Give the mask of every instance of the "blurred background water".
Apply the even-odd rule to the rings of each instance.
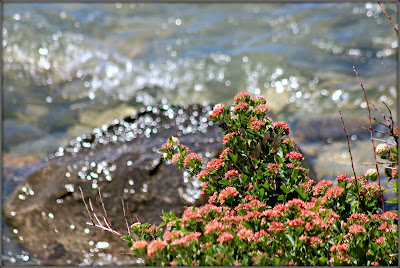
[[[10,178],[3,174],[3,201],[5,201],[30,164],[63,146],[74,137],[89,133],[94,128],[131,113],[142,107],[162,103],[179,103],[220,102],[230,105],[236,92],[245,91],[266,96],[274,118],[294,124],[303,118],[336,114],[340,108],[344,115],[367,115],[366,104],[352,67],[355,66],[360,75],[370,100],[382,108],[381,101],[387,102],[396,117],[397,81],[397,36],[378,4],[372,3],[216,4],[140,4],[136,3],[82,4],[20,4],[4,3],[3,8],[3,100],[2,104],[3,122],[3,164],[20,168]],[[34,263],[34,257],[18,243],[19,238],[3,224],[3,260],[6,264]],[[394,2],[383,5],[396,24],[398,5]],[[342,156],[349,168],[349,158],[343,155],[348,150],[341,148],[333,153]],[[331,150],[326,152],[325,162],[333,155]],[[341,168],[333,166],[334,173]],[[328,139],[327,143],[336,142]]]

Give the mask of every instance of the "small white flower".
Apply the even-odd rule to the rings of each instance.
[[[376,148],[376,153],[379,155],[383,153],[384,153],[389,150],[389,146],[386,144],[379,144]]]
[[[171,136],[171,140],[173,145],[178,144],[179,144],[179,139],[173,136]]]
[[[377,172],[376,169],[371,168],[367,170],[364,174],[364,176],[371,176],[376,175]]]

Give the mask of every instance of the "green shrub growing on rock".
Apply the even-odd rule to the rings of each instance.
[[[398,217],[396,212],[390,211],[382,213],[378,199],[380,188],[371,175],[352,177],[345,174],[337,176],[337,182],[323,180],[317,183],[308,177],[308,170],[301,166],[303,155],[294,149],[296,144],[292,139],[284,137],[291,131],[285,122],[275,122],[267,116],[269,109],[264,98],[260,96],[251,96],[245,92],[241,92],[236,95],[233,108],[218,104],[209,116],[212,121],[219,124],[225,135],[223,139],[223,150],[219,157],[204,164],[200,155],[193,153],[176,138],[172,137],[164,144],[160,150],[166,160],[170,160],[179,169],[184,169],[203,183],[203,193],[209,196],[208,204],[198,207],[190,207],[178,218],[173,212],[163,213],[163,223],[159,226],[136,223],[131,228],[136,237],[126,236],[122,238],[128,241],[132,253],[137,257],[143,258],[147,265],[245,265],[398,265]],[[391,154],[397,158],[397,150],[384,148]],[[397,176],[393,170],[390,175]],[[387,154],[377,153],[382,156]]]

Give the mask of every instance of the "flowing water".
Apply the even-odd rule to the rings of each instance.
[[[89,133],[92,129],[147,106],[162,103],[179,103],[220,102],[230,105],[236,92],[245,91],[266,96],[274,118],[294,123],[309,116],[337,114],[339,108],[345,115],[366,116],[366,104],[353,70],[354,65],[360,75],[370,100],[378,104],[383,100],[395,112],[397,94],[397,39],[394,30],[377,4],[369,3],[225,4],[120,4],[20,4],[4,3],[3,8],[3,126],[3,159],[7,156],[42,158],[77,136]],[[19,244],[18,237],[3,224],[3,259],[5,263],[32,263],[33,256]],[[23,175],[6,178],[3,173],[3,202]],[[398,5],[394,3],[383,5],[396,24]]]

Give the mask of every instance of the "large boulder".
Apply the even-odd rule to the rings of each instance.
[[[222,148],[222,133],[218,126],[209,122],[208,115],[212,108],[211,104],[183,106],[163,106],[149,107],[123,119],[114,120],[111,124],[94,129],[90,135],[79,137],[42,161],[28,174],[22,184],[17,187],[5,205],[3,211],[5,220],[10,227],[16,229],[24,246],[32,253],[37,254],[41,264],[50,265],[81,264],[128,264],[137,262],[131,255],[120,255],[127,251],[127,245],[118,236],[86,224],[89,220],[79,189],[80,186],[87,200],[91,199],[97,214],[101,216],[96,200],[99,187],[112,226],[127,234],[121,202],[121,198],[129,205],[128,218],[130,222],[137,221],[157,224],[161,222],[162,211],[174,211],[180,215],[188,205],[201,204],[207,201],[200,197],[201,184],[194,179],[190,180],[185,172],[177,171],[173,165],[167,165],[157,151],[171,135],[176,136],[194,152],[199,153],[205,161],[219,154]],[[309,164],[305,163],[305,168],[311,168]]]

